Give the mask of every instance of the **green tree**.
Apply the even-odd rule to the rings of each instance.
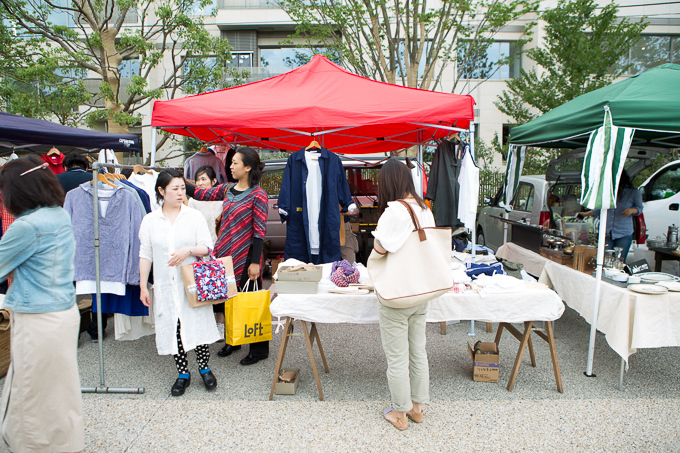
[[[521,70],[521,77],[509,80],[505,91],[495,103],[499,110],[509,116],[518,124],[523,124],[583,94],[611,84],[618,77],[625,74],[630,66],[622,63],[630,48],[636,43],[647,24],[644,18],[634,24],[627,18],[617,18],[618,8],[614,2],[600,9],[594,0],[560,0],[556,8],[547,10],[539,16],[545,23],[545,46],[526,50],[526,56],[536,64],[530,71]]]
[[[465,66],[479,60],[493,42],[495,36],[505,25],[528,12],[536,10],[538,3],[531,0],[442,0],[428,4],[427,0],[414,0],[387,2],[380,0],[280,0],[279,4],[298,25],[295,37],[306,37],[305,47],[321,47],[339,58],[357,74],[377,80],[426,89],[441,89],[442,77],[447,67],[454,63]],[[464,71],[459,71],[451,91],[454,91]]]
[[[77,73],[75,68],[48,50],[40,52],[44,41],[38,37],[21,37],[17,32],[16,28],[6,21],[0,21],[0,47],[3,58],[0,58],[0,101],[7,112],[35,118],[48,119],[55,117],[62,124],[75,125],[79,119],[78,106],[89,99],[82,82],[83,72]],[[0,3],[0,17],[6,17],[3,7]]]
[[[38,112],[45,108],[40,95],[51,82],[63,95],[69,95],[71,111],[73,102],[79,103],[85,95],[89,106],[87,121],[90,126],[106,120],[109,132],[128,133],[129,127],[141,123],[140,110],[155,99],[172,98],[184,93],[198,93],[225,87],[230,79],[238,83],[244,74],[229,71],[224,64],[231,59],[227,42],[219,37],[211,36],[204,26],[202,13],[211,0],[49,0],[0,0],[3,16],[15,33],[4,38],[22,42],[24,53],[5,47],[0,49],[0,59],[5,60],[3,78],[23,88],[27,97],[34,96],[33,104]],[[82,80],[84,74],[100,81],[95,93],[86,94]],[[121,74],[127,63],[128,74]],[[162,145],[167,136],[158,145]]]

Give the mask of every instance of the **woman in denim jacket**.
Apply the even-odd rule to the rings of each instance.
[[[4,307],[11,310],[11,362],[2,394],[2,437],[13,451],[36,451],[75,452],[83,449],[84,439],[79,375],[77,363],[77,342],[80,322],[73,283],[75,243],[70,217],[62,208],[64,193],[56,177],[40,159],[27,157],[8,162],[0,172],[0,188],[6,208],[17,218],[0,240],[0,277],[6,278],[13,271],[12,282],[4,300]]]

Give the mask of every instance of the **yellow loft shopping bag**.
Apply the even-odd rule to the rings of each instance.
[[[254,282],[255,292],[245,292],[250,280],[249,280],[236,297],[225,301],[225,343],[233,346],[272,340],[270,304],[271,300],[269,290],[258,290],[256,281]]]

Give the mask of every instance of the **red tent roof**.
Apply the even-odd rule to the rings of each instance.
[[[452,134],[451,128],[467,129],[474,117],[472,96],[435,92],[374,81],[355,75],[317,54],[310,63],[282,75],[236,87],[194,96],[154,103],[152,125],[173,133],[197,138],[209,143],[231,143],[272,149],[297,150],[310,144],[312,132],[323,146],[335,152],[360,154],[392,151]]]

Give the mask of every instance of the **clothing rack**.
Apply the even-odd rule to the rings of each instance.
[[[97,175],[100,168],[111,168],[132,169],[134,165],[124,165],[95,162],[92,164],[93,184],[94,216],[94,235],[95,257],[96,293],[97,321],[99,353],[100,383],[98,387],[81,387],[81,393],[107,393],[140,394],[145,392],[144,387],[130,388],[121,388],[109,387],[105,385],[103,342],[102,315],[101,308],[101,287],[100,264],[100,252],[98,212],[99,208],[98,201],[98,192]],[[162,170],[168,168],[154,167],[141,167],[145,169],[158,169]]]

